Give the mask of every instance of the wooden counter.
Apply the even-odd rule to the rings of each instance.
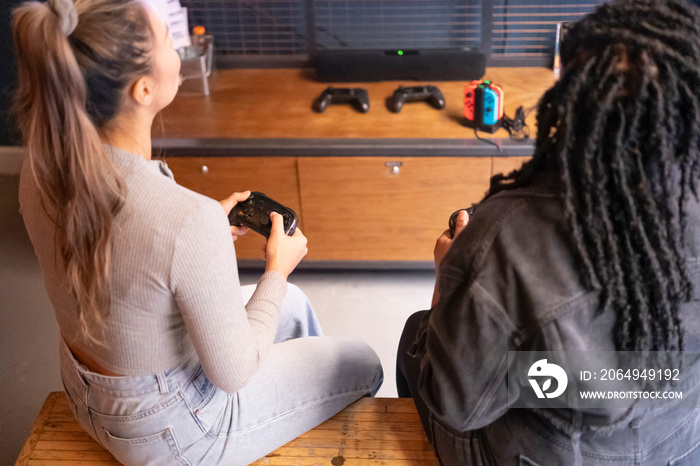
[[[163,131],[156,131],[155,136],[169,138],[439,138],[474,138],[473,130],[463,126],[463,93],[466,82],[435,82],[427,83],[408,81],[369,83],[342,83],[334,87],[360,87],[367,90],[370,98],[370,111],[363,115],[349,105],[331,105],[321,115],[311,110],[312,101],[329,85],[313,81],[311,71],[304,69],[234,69],[214,71],[210,77],[211,93],[208,97],[200,95],[178,95],[173,103],[163,111]],[[513,117],[516,108],[522,105],[526,111],[536,105],[543,92],[554,83],[553,72],[545,68],[489,68],[484,76],[503,88],[505,96],[505,114]],[[407,103],[397,115],[386,108],[386,100],[399,85],[409,86],[433,83],[441,90],[446,102],[445,110],[437,110],[425,102]],[[482,133],[483,137],[509,138],[505,129],[492,134]],[[529,114],[527,121],[534,135],[535,125],[535,111]],[[186,91],[196,84],[185,81],[182,91]]]
[[[155,156],[163,156],[181,184],[218,200],[234,191],[259,190],[294,209],[300,217],[300,227],[309,240],[309,253],[304,265],[351,265],[377,263],[399,266],[431,266],[434,241],[446,227],[451,212],[479,201],[488,188],[489,179],[494,173],[519,167],[532,151],[532,143],[517,143],[508,139],[508,133],[502,129],[493,134],[479,132],[480,137],[490,139],[494,145],[475,139],[474,130],[464,126],[462,95],[466,82],[434,82],[445,96],[446,108],[439,111],[425,102],[406,103],[399,114],[388,111],[386,102],[400,83],[405,86],[424,84],[410,81],[344,84],[335,87],[361,87],[368,90],[371,111],[363,115],[348,104],[330,105],[322,115],[311,111],[312,102],[328,85],[314,81],[306,69],[238,69],[215,71],[210,80],[211,96],[188,93],[195,83],[186,82],[177,98],[154,124]],[[533,110],[542,94],[554,82],[551,70],[542,68],[491,68],[484,76],[504,88],[506,115],[513,117],[518,106]],[[239,259],[261,259],[263,239],[252,232],[235,243]],[[534,110],[528,113],[527,122],[534,137],[536,131]]]

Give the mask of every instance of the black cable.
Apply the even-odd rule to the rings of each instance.
[[[530,131],[528,126],[526,123],[526,116],[523,107],[521,106],[517,108],[514,118],[512,119],[505,115],[502,117],[502,125],[509,133],[511,139],[518,142],[522,142],[529,139]]]
[[[490,139],[480,137],[477,131],[478,131],[476,127],[474,128],[475,138],[479,140],[485,142],[494,146],[498,149],[499,152],[502,152],[501,146],[497,144]]]

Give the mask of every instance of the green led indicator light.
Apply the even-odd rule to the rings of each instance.
[[[489,84],[492,82],[489,80],[485,80],[484,82],[485,84]]]
[[[404,52],[401,50],[400,50],[397,52],[399,56],[402,56]]]
[[[478,86],[478,88],[483,89],[486,87],[482,84]]]

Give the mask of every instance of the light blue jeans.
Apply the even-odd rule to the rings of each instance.
[[[184,363],[166,372],[149,376],[110,377],[91,372],[75,360],[65,343],[61,341],[61,374],[71,407],[82,428],[125,465],[245,465],[262,457],[324,421],[361,397],[375,394],[382,382],[383,376],[380,360],[368,345],[360,341],[312,336],[321,334],[317,319],[306,296],[296,287],[290,284],[282,309],[276,342],[258,372],[244,388],[233,394],[224,393],[211,384],[198,363]],[[252,293],[252,289],[244,287],[246,294]]]

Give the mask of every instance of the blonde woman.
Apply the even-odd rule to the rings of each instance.
[[[235,193],[220,203],[178,186],[164,163],[151,160],[151,126],[154,116],[172,101],[178,89],[180,63],[165,25],[149,3],[129,0],[54,0],[22,4],[13,14],[13,32],[18,58],[17,116],[28,153],[19,184],[22,215],[43,272],[45,283],[61,331],[61,374],[70,403],[81,426],[121,462],[128,465],[248,464],[332,416],[359,397],[375,394],[383,378],[378,356],[363,342],[324,338],[306,295],[285,280],[306,253],[306,239],[299,229],[291,238],[283,234],[281,215],[271,215],[273,229],[266,247],[266,270],[253,290],[239,285],[233,240],[246,230],[228,226],[227,213],[250,193]]]

